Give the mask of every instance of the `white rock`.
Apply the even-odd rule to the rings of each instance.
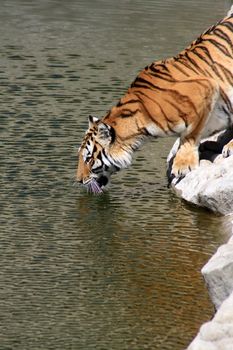
[[[217,153],[213,150],[209,151],[206,147],[213,139],[203,141],[201,147],[203,148],[200,152],[202,157],[206,157],[206,159],[201,159],[199,167],[188,174],[182,180],[178,181],[176,178],[172,180],[171,185],[176,194],[187,201],[200,206],[208,208],[215,212],[225,215],[233,213],[233,156],[224,159],[221,154]],[[229,131],[226,132],[216,136],[215,137],[218,141],[211,143],[211,148],[216,143],[216,149],[221,147],[229,141]],[[178,138],[170,152],[167,160],[168,164],[168,176],[171,176],[171,172],[172,160],[179,146],[179,140]],[[209,161],[214,159],[214,162]]]
[[[187,350],[233,350],[233,292],[222,304],[214,317],[212,321],[205,323],[201,328],[197,336],[190,345]]]
[[[231,238],[228,243],[221,246],[208,262],[202,269],[202,273],[206,282],[207,286],[211,299],[214,304],[217,310],[224,300],[230,295],[233,290],[233,243]]]

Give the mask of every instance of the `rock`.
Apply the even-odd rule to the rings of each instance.
[[[227,244],[222,245],[202,269],[202,273],[206,282],[212,301],[218,310],[213,319],[209,322],[202,325],[197,336],[190,345],[187,350],[233,350],[233,235],[229,240]]]
[[[233,290],[233,239],[231,238],[228,243],[223,245],[219,247],[217,251],[208,262],[202,269],[202,273],[204,277],[211,299],[217,310],[224,300],[230,295]]]
[[[202,325],[198,334],[190,345],[187,350],[233,350],[233,292],[223,303],[212,320]]]
[[[225,215],[233,213],[233,156],[226,158],[222,157],[221,152],[223,147],[232,137],[232,131],[226,131],[218,134],[207,140],[203,140],[199,148],[200,160],[200,167],[190,172],[181,180],[172,177],[171,170],[173,159],[179,146],[179,138],[175,143],[167,159],[168,165],[168,169],[167,173],[172,187],[176,194],[185,200],[196,205],[207,208],[217,213]]]

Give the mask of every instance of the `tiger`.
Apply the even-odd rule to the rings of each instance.
[[[137,150],[146,139],[170,136],[177,136],[181,140],[172,165],[172,173],[175,178],[181,179],[199,166],[199,155],[198,148],[201,139],[209,136],[221,130],[228,128],[232,131],[232,140],[224,146],[222,152],[224,158],[233,155],[233,5],[227,15],[221,20],[203,33],[184,50],[177,55],[173,57],[153,62],[141,71],[118,103],[110,109],[105,116],[100,119],[89,115],[89,127],[78,151],[77,181],[86,187],[89,192],[97,194],[104,192],[112,174],[129,166],[132,162],[133,153]]]

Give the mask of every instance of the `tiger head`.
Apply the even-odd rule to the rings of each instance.
[[[89,126],[78,153],[79,159],[77,173],[77,181],[86,187],[88,191],[96,194],[101,193],[108,183],[111,175],[122,168],[128,166],[131,162],[131,154],[130,150],[122,150],[119,148],[114,128],[95,117],[89,116]]]

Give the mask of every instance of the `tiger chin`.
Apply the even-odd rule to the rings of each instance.
[[[233,138],[233,5],[227,16],[206,31],[186,49],[174,57],[152,63],[141,71],[122,98],[103,118],[89,117],[89,127],[79,150],[79,158],[77,172],[77,181],[85,186],[90,193],[101,194],[108,184],[112,174],[131,165],[133,154],[144,141],[150,137],[160,137],[175,136],[180,138],[180,145],[174,159],[172,167],[172,174],[178,179],[184,177],[191,171],[199,166],[199,158],[198,147],[201,139],[227,128],[231,129]],[[233,139],[223,149],[223,157],[233,155]]]

